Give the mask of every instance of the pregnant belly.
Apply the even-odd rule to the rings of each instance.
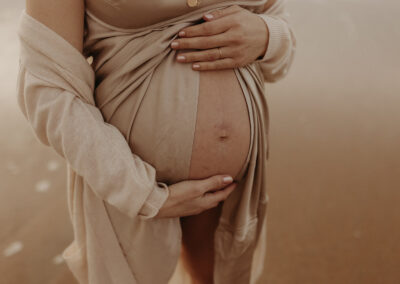
[[[245,98],[239,83],[233,69],[226,69],[222,70],[218,70],[200,71],[200,77],[199,94],[197,112],[196,126],[191,158],[190,170],[189,177],[195,179],[205,178],[217,174],[229,174],[236,180],[240,171],[245,165],[250,145],[250,121]]]
[[[177,63],[173,68],[176,73],[176,82],[165,82],[163,74],[155,74],[153,80],[149,85],[150,93],[158,95],[146,96],[134,121],[130,137],[131,151],[156,168],[157,174],[157,180],[170,184],[186,179],[200,179],[209,177],[216,174],[230,174],[235,180],[239,180],[239,175],[246,166],[250,148],[251,134],[249,114],[245,96],[233,69],[198,71],[191,70],[190,64]],[[197,82],[199,87],[197,100],[194,95]],[[193,75],[185,77],[190,72],[199,72],[199,77]],[[200,81],[190,81],[191,78],[198,78]]]

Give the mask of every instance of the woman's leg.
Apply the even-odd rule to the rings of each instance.
[[[207,210],[197,215],[181,217],[181,223],[183,234],[182,245],[182,262],[186,271],[188,271],[192,278],[193,284],[208,284],[213,283],[212,281],[214,257],[213,240],[214,233],[218,223],[218,219],[221,213],[222,203],[216,207]]]

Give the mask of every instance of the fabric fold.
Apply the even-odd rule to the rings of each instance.
[[[289,23],[289,14],[286,10],[286,0],[279,0],[270,6],[267,10],[262,13],[256,14],[264,20],[269,30],[269,40],[268,47],[264,55],[255,61],[260,66],[264,81],[270,83],[275,82],[281,79],[286,75],[292,64],[295,55],[296,45],[296,37]]]

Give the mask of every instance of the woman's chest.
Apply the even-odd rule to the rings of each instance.
[[[231,2],[233,1],[219,0],[138,0],[134,1],[122,0],[86,0],[86,9],[91,12],[100,19],[110,25],[121,28],[127,28],[127,29],[144,27],[164,20],[185,14],[203,7],[224,2]]]

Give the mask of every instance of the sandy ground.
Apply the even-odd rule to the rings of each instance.
[[[349,0],[291,0],[288,5],[298,42],[296,59],[286,78],[276,84],[267,84],[271,123],[271,142],[269,170],[268,253],[263,276],[259,283],[278,284],[348,284],[385,284],[400,283],[400,229],[399,225],[400,207],[400,153],[398,146],[400,139],[400,55],[399,3],[395,1]],[[70,273],[60,258],[60,254],[73,238],[66,204],[66,178],[64,161],[51,149],[39,143],[16,105],[15,88],[18,63],[18,41],[15,33],[18,17],[24,2],[0,0],[0,33],[2,40],[0,47],[0,181],[0,282],[6,284],[75,283]]]

